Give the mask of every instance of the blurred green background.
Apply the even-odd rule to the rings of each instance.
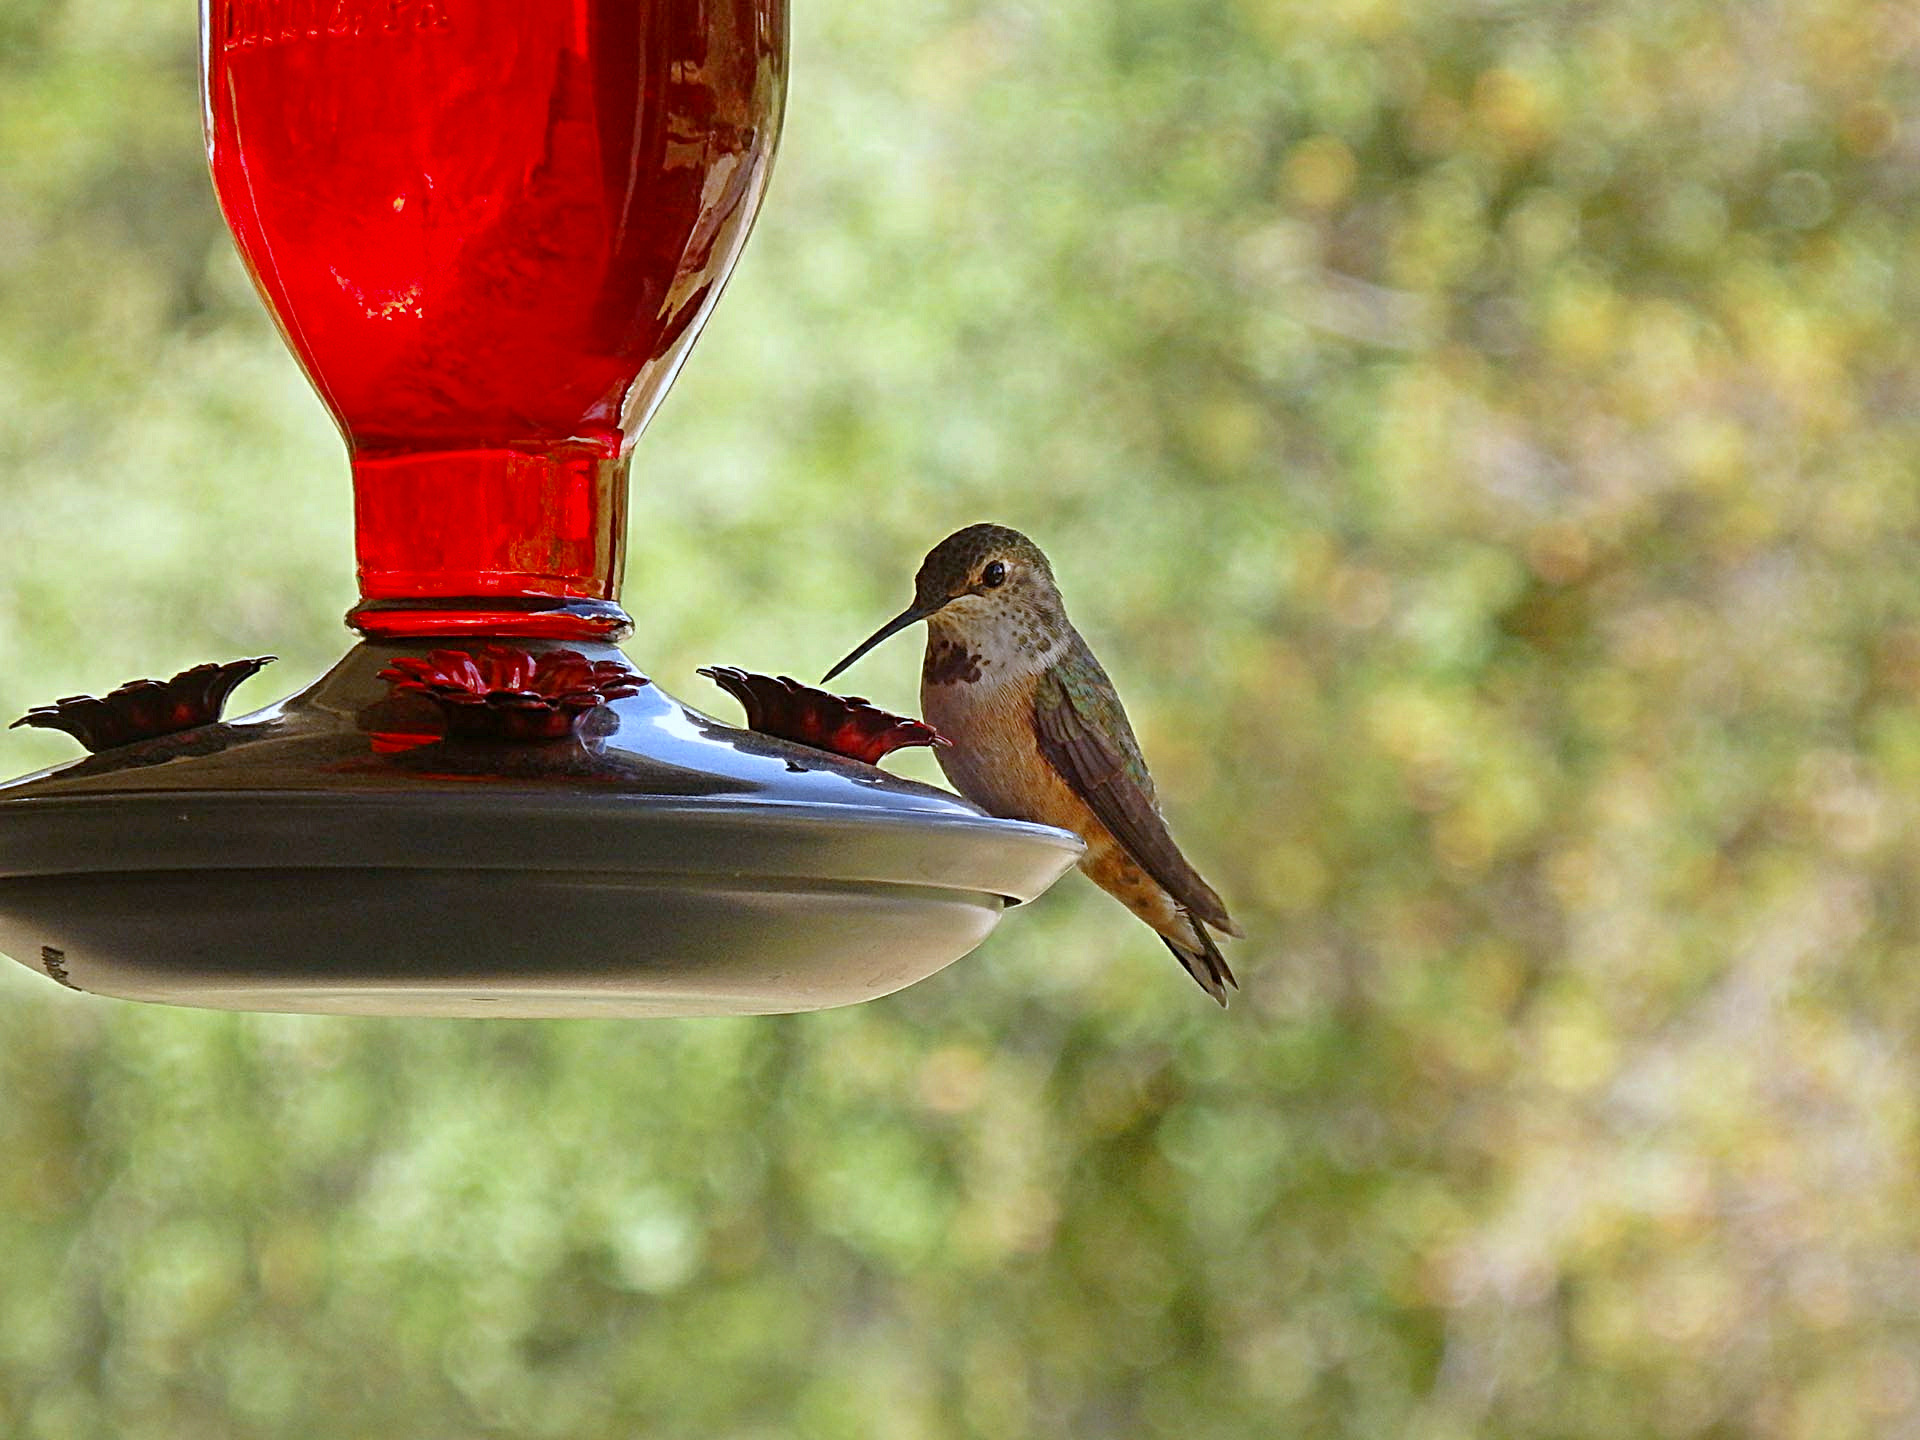
[[[946,530],[990,518],[1033,533],[1129,702],[1179,835],[1246,922],[1240,1004],[1221,1015],[1124,912],[1075,876],[940,978],[853,1012],[734,1022],[383,1022],[174,1012],[71,995],[16,966],[0,972],[0,1434],[9,1437],[702,1437],[1819,1437],[1920,1435],[1920,491],[1920,22],[1911,4],[1340,0],[799,0],[787,137],[769,205],[735,283],[635,464],[630,652],[667,687],[731,717],[699,663],[816,673],[905,601],[919,555]],[[0,711],[214,657],[278,651],[242,706],[303,684],[344,649],[351,557],[344,457],[224,239],[202,168],[189,0],[4,0],[0,35]],[[918,646],[896,641],[854,676],[882,704],[914,708]],[[11,731],[0,774],[67,758],[62,737]]]

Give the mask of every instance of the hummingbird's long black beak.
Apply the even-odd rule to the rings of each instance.
[[[928,618],[935,610],[916,607],[911,607],[888,622],[826,673],[821,683],[827,683],[876,646],[888,638],[911,625]]]

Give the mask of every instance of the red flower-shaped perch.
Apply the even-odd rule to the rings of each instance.
[[[50,705],[35,707],[9,728],[25,726],[63,730],[95,753],[217,722],[233,690],[277,657],[261,656],[218,664],[206,663],[189,668],[164,681],[140,679],[127,682],[102,698],[85,695],[63,697]]]
[[[748,729],[873,764],[894,749],[919,745],[949,745],[949,741],[924,722],[886,712],[858,696],[841,696],[802,684],[787,676],[774,677],[717,665],[698,670],[739,700],[745,710]]]
[[[399,693],[416,693],[437,703],[445,720],[447,738],[512,742],[552,741],[569,737],[584,717],[604,704],[636,694],[649,681],[619,660],[590,661],[572,650],[532,652],[491,644],[476,653],[437,649],[424,658],[400,657],[378,673]]]

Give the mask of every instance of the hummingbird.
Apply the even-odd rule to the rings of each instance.
[[[1113,682],[1069,619],[1048,559],[1035,543],[1015,529],[978,523],[948,536],[929,552],[916,575],[913,603],[827,672],[823,685],[890,636],[923,620],[928,626],[921,690],[923,717],[953,743],[935,754],[957,791],[995,816],[1054,825],[1078,833],[1088,847],[1079,868],[1155,930],[1192,978],[1223,1007],[1236,981],[1211,931],[1241,937],[1221,899],[1183,856],[1160,813],[1151,777]]]

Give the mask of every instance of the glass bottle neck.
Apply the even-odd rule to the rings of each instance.
[[[352,460],[360,602],[348,616],[349,624],[368,637],[480,634],[585,639],[615,639],[632,625],[617,601],[624,546],[628,459],[593,442],[566,442],[540,451],[496,448],[393,452],[357,450]]]

